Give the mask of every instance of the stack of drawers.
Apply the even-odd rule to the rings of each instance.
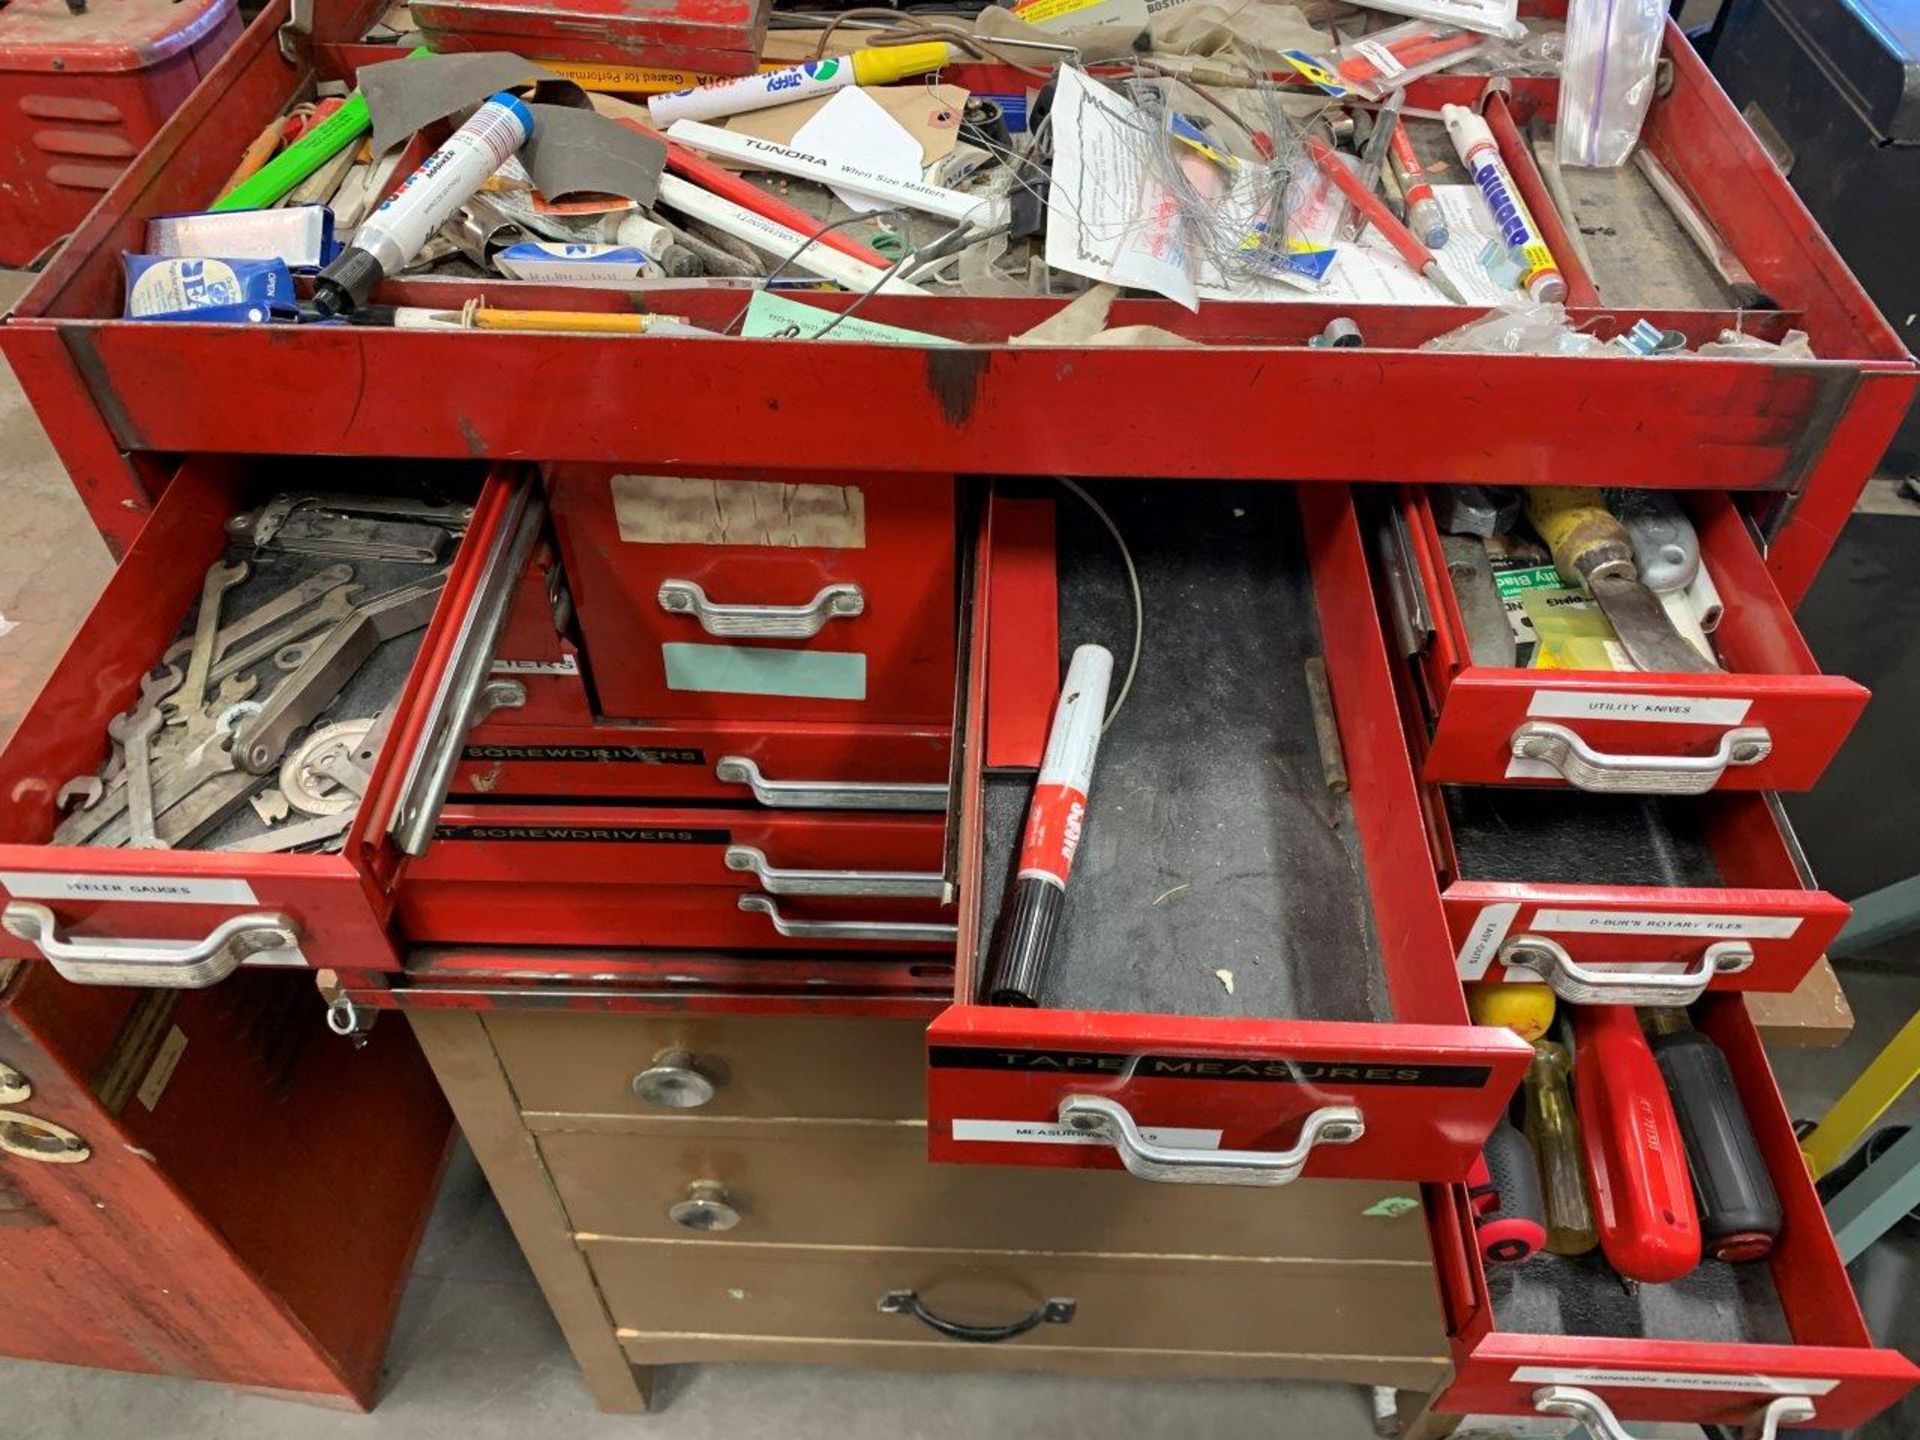
[[[926,1164],[923,1022],[885,1019],[614,1017],[498,1011],[416,1013],[415,1024],[603,1407],[632,1408],[645,1401],[646,1378],[629,1367],[713,1360],[811,1361],[972,1371],[1031,1368],[1094,1374],[1337,1378],[1424,1391],[1442,1375],[1445,1340],[1415,1188],[1386,1181],[1312,1180],[1281,1190],[1143,1185],[1114,1171],[1007,1170]]]

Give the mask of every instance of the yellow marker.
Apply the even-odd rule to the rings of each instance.
[[[542,60],[537,63],[594,93],[665,94],[729,81],[740,77],[718,76],[680,69],[558,60]],[[763,63],[757,69],[763,74],[788,67]]]
[[[848,56],[826,57],[752,76],[717,80],[680,91],[650,98],[647,104],[654,124],[663,128],[677,120],[707,121],[831,93],[851,85],[883,85],[942,68],[951,60],[952,50],[944,41],[870,47]]]

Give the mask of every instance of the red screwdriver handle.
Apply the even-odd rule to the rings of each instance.
[[[1699,1265],[1701,1234],[1684,1145],[1664,1080],[1631,1006],[1591,1005],[1575,1009],[1575,1100],[1601,1248],[1613,1268],[1623,1277],[1645,1283],[1667,1283],[1682,1278]]]

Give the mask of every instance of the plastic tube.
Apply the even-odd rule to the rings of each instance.
[[[831,281],[857,293],[872,290],[878,283],[881,294],[925,294],[923,288],[891,277],[881,283],[885,271],[849,257],[821,243],[808,243],[808,236],[670,174],[661,176],[659,202],[692,219],[700,220],[781,260],[793,255],[792,266]]]

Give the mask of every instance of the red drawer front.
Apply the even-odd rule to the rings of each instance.
[[[1805,885],[1772,803],[1761,795],[1730,793],[1663,803],[1704,808],[1704,838],[1723,883],[1717,887],[1500,883],[1474,879],[1442,880],[1442,895],[1459,976],[1464,980],[1505,979],[1500,947],[1524,936],[1538,936],[1561,946],[1575,962],[1592,968],[1676,972],[1698,965],[1709,946],[1749,946],[1753,960],[1745,969],[1721,970],[1711,982],[1714,989],[1785,991],[1793,989],[1845,923],[1851,908],[1833,895]],[[1432,806],[1446,855],[1443,872],[1460,870],[1438,801]],[[1537,978],[1516,970],[1511,978]]]
[[[1846,738],[1868,699],[1868,691],[1848,679],[1821,674],[1734,503],[1722,493],[1687,495],[1700,540],[1703,564],[1719,588],[1726,612],[1712,639],[1727,674],[1693,675],[1485,668],[1471,665],[1466,630],[1425,490],[1407,489],[1398,508],[1435,630],[1421,663],[1438,718],[1423,770],[1429,779],[1452,782],[1565,785],[1567,780],[1544,761],[1513,756],[1515,733],[1532,722],[1562,726],[1604,756],[1661,758],[1713,756],[1730,730],[1765,731],[1771,751],[1756,763],[1727,765],[1714,788],[1803,790],[1813,787]],[[1674,793],[1672,782],[1646,787],[1648,793]]]
[[[952,714],[955,599],[953,483],[950,477],[807,475],[666,476],[601,467],[552,466],[547,473],[555,526],[585,645],[584,662],[603,715],[614,720],[675,718],[902,723],[945,723]],[[815,634],[782,638],[775,632],[811,604]],[[740,606],[782,608],[790,617],[757,617],[719,613]],[[690,608],[710,605],[716,612],[707,619]]]
[[[1713,997],[1695,1008],[1694,1021],[1725,1053],[1783,1206],[1784,1226],[1767,1266],[1792,1343],[1739,1343],[1522,1333],[1500,1329],[1460,1186],[1429,1187],[1426,1199],[1436,1267],[1450,1328],[1456,1375],[1434,1406],[1444,1413],[1533,1414],[1535,1390],[1558,1383],[1591,1390],[1622,1419],[1742,1425],[1754,1421],[1771,1398],[1796,1394],[1812,1399],[1815,1428],[1832,1431],[1851,1429],[1893,1403],[1920,1382],[1920,1369],[1896,1352],[1874,1349],[1753,1024],[1738,997]]]
[[[742,897],[767,900],[789,922],[941,924],[945,908],[941,896],[872,896],[781,893],[755,870],[730,866],[729,851],[780,872],[896,872],[923,876],[939,890],[945,818],[937,815],[891,818],[705,809],[556,808],[533,805],[448,805],[426,855],[408,864],[399,884],[399,922],[412,942],[769,949],[876,948],[949,950],[953,941],[924,935],[879,940],[779,933],[769,912],[742,908]]]
[[[770,0],[549,0],[504,4],[496,0],[421,0],[412,16],[437,53],[470,50],[505,50],[535,58],[635,64],[731,75],[753,74],[771,10]]]
[[[0,757],[0,790],[13,800],[0,819],[0,895],[49,906],[64,937],[198,941],[235,915],[266,911],[289,916],[299,935],[299,957],[312,966],[399,966],[389,928],[390,880],[399,855],[372,817],[392,814],[410,758],[421,742],[429,701],[448,673],[487,561],[513,517],[516,476],[503,470],[486,482],[431,622],[400,693],[390,739],[372,768],[372,785],[339,855],[259,854],[50,845],[57,789],[70,777],[95,770],[107,749],[107,721],[137,701],[141,676],[172,642],[180,619],[194,612],[205,571],[226,545],[225,522],[263,489],[252,477],[278,486],[285,478],[234,459],[200,458],[184,463]],[[0,933],[0,955],[36,955],[33,945]]]
[[[811,348],[773,340],[650,339],[644,366],[626,365],[607,341],[557,335],[450,335],[360,327],[156,326],[120,321],[121,252],[135,245],[148,216],[203,208],[248,141],[314,74],[281,59],[272,33],[288,9],[278,0],[162,133],[135,178],[118,185],[0,331],[8,353],[105,528],[118,531],[129,478],[120,451],[308,451],[416,456],[535,456],[674,466],[762,466],[776,453],[818,469],[1103,475],[1134,473],[1437,482],[1484,478],[1490,461],[1513,482],[1607,484],[1629,475],[1651,484],[1796,490],[1799,502],[1767,559],[1791,599],[1801,594],[1914,392],[1914,365],[1676,28],[1668,31],[1673,87],[1654,101],[1644,139],[1710,217],[1781,311],[1757,317],[1727,309],[1650,313],[1701,341],[1736,325],[1776,338],[1792,325],[1807,330],[1820,362],[1780,366],[1710,358],[1651,368],[1628,359],[1446,353],[1417,348],[1462,320],[1455,306],[1359,306],[1366,353],[1309,349],[1303,342],[1353,306],[1207,303],[1196,315],[1158,299],[1117,301],[1113,323],[1167,325],[1203,343],[1177,352],[1007,345],[1065,303],[1054,298],[875,297],[861,314],[961,341],[962,349],[837,346],[830,366]],[[526,308],[630,310],[632,295],[486,280],[488,298]],[[1285,455],[1245,426],[1194,427],[1191,416],[1225,392],[1292,417]],[[454,309],[478,293],[473,281],[423,280],[385,286],[382,300]],[[673,290],[673,309],[720,328],[739,311],[734,290]],[[1485,78],[1446,74],[1413,85],[1410,106],[1477,99]],[[1510,84],[1515,119],[1553,113],[1558,82],[1521,76]],[[1639,312],[1631,295],[1607,295],[1610,308],[1573,307],[1573,323],[1611,334]],[[319,44],[317,62],[332,77],[393,50]],[[954,67],[949,78],[983,93],[1026,82],[992,67]],[[432,376],[441,404],[422,408],[411,386],[359,387],[368,375]],[[340,37],[339,0],[319,0],[319,34]],[[1509,138],[1509,164],[1531,178],[1525,142]],[[1396,415],[1398,424],[1354,428],[1354,413]]]
[[[1508,1031],[1472,1027],[1445,958],[1444,921],[1434,897],[1382,878],[1428,862],[1413,767],[1397,718],[1383,637],[1371,616],[1368,570],[1349,493],[1344,487],[1298,487],[1300,520],[1319,612],[1363,619],[1342,624],[1324,657],[1350,774],[1354,821],[1372,886],[1383,975],[1394,1023],[1185,1016],[975,1005],[979,937],[996,917],[980,913],[984,859],[982,762],[987,734],[1029,733],[1032,708],[1052,709],[1059,633],[1049,588],[1035,585],[1053,566],[1054,528],[1031,515],[1032,503],[993,498],[982,534],[974,590],[964,753],[972,757],[962,802],[957,1002],[929,1027],[928,1153],[934,1161],[1106,1168],[1121,1165],[1116,1151],[1059,1124],[1061,1100],[1078,1095],[1118,1102],[1150,1140],[1202,1150],[1274,1152],[1294,1148],[1312,1111],[1346,1105],[1360,1110],[1365,1133],[1355,1142],[1314,1146],[1302,1174],[1380,1179],[1464,1177],[1531,1053]],[[1300,954],[1290,964],[1352,964],[1352,955]],[[1208,963],[1203,957],[1169,953],[1167,965]],[[989,686],[987,637],[996,649]]]

